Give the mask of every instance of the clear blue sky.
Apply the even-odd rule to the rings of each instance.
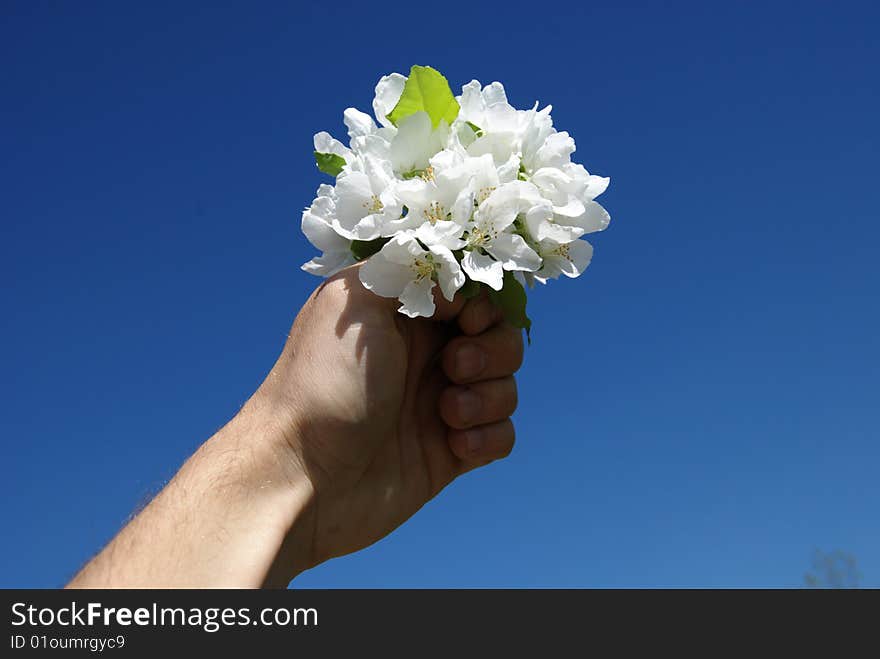
[[[319,129],[343,135],[342,110],[350,104],[368,111],[377,78],[415,63],[434,65],[457,87],[473,78],[503,81],[515,106],[552,102],[555,122],[578,140],[577,160],[613,181],[604,200],[613,217],[585,277],[537,289],[528,302],[535,326],[520,380],[517,447],[509,459],[461,479],[393,535],[362,553],[327,563],[296,580],[294,586],[798,586],[815,547],[854,552],[868,584],[880,585],[880,343],[878,186],[880,143],[876,3],[542,3],[488,2],[379,5],[327,3],[58,3],[6,1],[0,11],[0,178],[2,185],[0,379],[2,462],[0,474],[0,586],[59,586],[244,402],[273,363],[297,309],[318,281],[297,269],[313,252],[299,231],[300,212],[323,177],[313,167],[311,137]]]

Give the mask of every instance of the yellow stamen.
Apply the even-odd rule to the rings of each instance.
[[[412,268],[416,274],[416,281],[420,281],[426,278],[431,278],[435,270],[435,265],[430,258],[417,258],[412,264]]]
[[[426,221],[429,221],[432,225],[441,220],[445,220],[447,214],[444,208],[437,202],[432,202],[429,206],[424,209],[422,214]]]
[[[473,246],[482,246],[488,243],[492,240],[497,237],[498,233],[493,227],[485,225],[479,225],[471,228],[469,235],[469,243]]]
[[[555,248],[551,253],[561,256],[567,260],[571,261],[570,253],[568,244],[562,244]]]
[[[380,199],[376,195],[372,195],[370,200],[363,203],[362,206],[370,212],[375,213],[379,212],[383,210],[384,206]]]
[[[496,189],[495,186],[487,186],[479,189],[476,195],[475,199],[477,204],[479,204],[486,200],[491,193]]]

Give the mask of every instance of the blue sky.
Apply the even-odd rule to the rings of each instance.
[[[455,89],[473,78],[503,81],[515,106],[552,102],[555,124],[577,139],[576,160],[613,181],[604,201],[613,218],[584,277],[540,288],[529,299],[535,331],[519,380],[518,444],[510,459],[464,477],[391,536],[364,552],[324,564],[293,583],[301,587],[374,586],[799,586],[814,548],[855,553],[867,584],[880,585],[880,452],[877,157],[880,150],[877,29],[880,13],[875,3],[498,3],[371,5],[342,3],[80,3],[6,2],[0,18],[0,174],[2,178],[0,439],[2,443],[0,586],[60,586],[247,398],[273,363],[296,311],[318,281],[297,269],[313,252],[299,232],[299,214],[322,178],[313,165],[311,136],[320,129],[343,135],[342,110],[351,105],[368,111],[377,78],[419,62],[442,70]]]

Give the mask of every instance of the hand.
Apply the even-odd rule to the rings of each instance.
[[[379,297],[363,289],[354,266],[320,285],[300,311],[279,361],[256,394],[260,407],[284,419],[282,457],[312,485],[312,501],[295,525],[287,553],[299,556],[300,569],[363,548],[390,533],[457,476],[509,454],[514,444],[514,428],[509,418],[518,403],[513,374],[521,364],[523,352],[522,332],[500,322],[500,312],[484,294],[469,301],[446,302],[435,287],[436,313],[433,319],[410,319],[397,312],[398,301]],[[276,571],[289,581],[284,565],[276,565]],[[300,549],[304,543],[312,549],[305,556]]]
[[[438,299],[434,319],[409,319],[396,312],[397,301],[377,297],[361,286],[355,266],[320,285],[299,313],[282,354],[267,378],[238,414],[190,457],[164,489],[71,580],[68,587],[225,587],[284,586],[299,572],[326,560],[365,547],[391,532],[458,475],[509,454],[515,437],[509,417],[517,404],[513,374],[522,362],[522,333],[500,322],[500,314],[485,296],[451,303]]]

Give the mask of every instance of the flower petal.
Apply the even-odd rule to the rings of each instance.
[[[485,283],[495,290],[501,290],[503,283],[503,268],[501,264],[487,255],[479,253],[475,250],[465,252],[461,263],[461,267],[472,280]]]
[[[481,91],[486,104],[488,106],[498,103],[508,104],[508,102],[504,88],[501,83],[496,81],[488,85]]]
[[[350,140],[352,151],[358,155],[382,161],[389,161],[390,157],[390,141],[380,134],[376,133],[355,137]]]
[[[384,237],[393,237],[402,231],[407,232],[415,231],[422,223],[422,219],[416,216],[416,214],[409,212],[407,215],[398,219],[384,222],[380,235]]]
[[[413,278],[413,272],[411,268],[389,260],[382,249],[363,263],[359,270],[359,277],[363,285],[369,290],[378,295],[385,297],[399,297]]]
[[[308,262],[302,265],[301,269],[311,274],[319,276],[327,277],[331,276],[339,271],[356,262],[350,251],[338,251],[326,252],[320,256],[312,259]]]
[[[346,147],[339,141],[332,137],[329,133],[322,131],[314,135],[313,142],[315,151],[319,153],[326,153],[338,155],[344,159],[348,164],[354,157],[350,149]]]
[[[368,211],[375,202],[369,178],[365,173],[357,171],[349,171],[337,179],[336,192],[337,197],[336,208],[336,215],[332,221],[333,228],[341,235],[349,239],[366,240],[374,239],[380,235],[382,216]]]
[[[570,243],[560,245],[547,241],[540,246],[541,252],[545,262],[542,267],[536,274],[537,280],[556,279],[561,274],[571,278],[576,277],[583,273],[590,263],[592,258],[593,250],[592,246],[585,240],[576,240]]]
[[[591,261],[593,253],[593,248],[591,244],[584,240],[577,240],[567,245],[567,254],[566,258],[567,264],[563,266],[562,273],[571,278],[579,276],[589,265]]]
[[[552,221],[546,221],[541,223],[533,234],[536,240],[541,241],[547,240],[552,241],[558,244],[565,244],[577,239],[584,234],[584,230],[580,227],[560,224]]]
[[[585,213],[575,223],[583,228],[585,233],[589,233],[604,230],[609,224],[611,219],[609,214],[598,202],[592,201],[585,204]]]
[[[481,84],[478,80],[473,80],[462,87],[462,93],[458,100],[460,104],[460,116],[464,121],[469,121],[482,128],[480,124],[485,107],[485,102],[481,93]]]
[[[449,133],[449,127],[445,122],[441,122],[437,129],[433,131],[431,119],[426,112],[417,112],[406,117],[399,122],[397,133],[391,142],[390,151],[391,161],[394,171],[401,173],[425,169],[429,163],[429,159],[443,148]]]
[[[497,175],[499,182],[503,184],[517,179],[521,162],[521,157],[517,154],[512,154],[507,161],[499,165],[497,169]]]
[[[512,224],[519,213],[527,211],[542,200],[538,191],[533,184],[517,180],[505,184],[494,190],[478,208],[475,220],[479,225],[491,225],[495,230],[500,231]]]
[[[387,244],[386,242],[381,251],[389,261],[411,268],[414,260],[428,253],[419,245],[411,231],[397,233]]]
[[[373,103],[373,108],[376,118],[380,125],[387,127],[393,125],[386,117],[394,108],[397,104],[402,94],[407,78],[399,73],[392,73],[381,78],[375,88],[375,95]]]
[[[311,244],[322,251],[343,251],[348,249],[349,240],[337,233],[333,228],[330,222],[321,217],[315,207],[328,200],[318,197],[311,208],[303,212],[301,226],[303,232]]]
[[[510,270],[537,271],[541,266],[541,257],[529,246],[520,235],[509,233],[503,233],[496,236],[486,250],[502,264],[503,269]]]
[[[399,299],[402,304],[398,311],[410,317],[429,317],[433,316],[435,309],[435,304],[433,298],[432,290],[435,284],[430,278],[425,277],[417,281],[410,281],[399,296]]]
[[[433,192],[433,186],[419,177],[398,182],[395,189],[397,195],[403,204],[407,206],[410,211],[421,215],[421,209],[425,208],[429,203]]]
[[[464,285],[466,278],[452,252],[447,248],[440,245],[430,246],[430,252],[434,255],[435,261],[438,265],[436,272],[438,282],[444,296],[448,301],[452,301],[456,291]]]
[[[422,223],[416,231],[415,234],[419,241],[430,248],[433,246],[441,246],[451,250],[464,248],[466,242],[460,239],[464,231],[464,226],[455,222],[449,221],[439,221],[433,224],[426,222]]]
[[[576,218],[582,216],[585,211],[585,207],[582,201],[576,198],[572,197],[563,205],[554,205],[553,210],[554,214],[569,218]]]
[[[344,112],[343,120],[348,129],[348,133],[351,139],[364,136],[369,135],[375,132],[377,128],[372,118],[368,115],[354,108],[347,108]]]
[[[508,131],[506,132],[497,132],[487,133],[478,138],[471,144],[467,147],[467,152],[470,156],[477,157],[484,155],[491,155],[496,165],[501,165],[507,162],[512,155],[515,142],[515,133]]]
[[[567,132],[560,132],[549,135],[542,146],[538,150],[536,155],[537,161],[541,166],[548,167],[560,167],[570,161],[570,156],[575,150],[575,142]]]
[[[590,198],[594,199],[600,195],[606,190],[610,183],[610,178],[593,175],[589,175],[586,193]]]
[[[452,221],[462,226],[466,225],[470,220],[474,211],[475,193],[471,185],[467,185],[461,192],[456,199],[452,208]]]

